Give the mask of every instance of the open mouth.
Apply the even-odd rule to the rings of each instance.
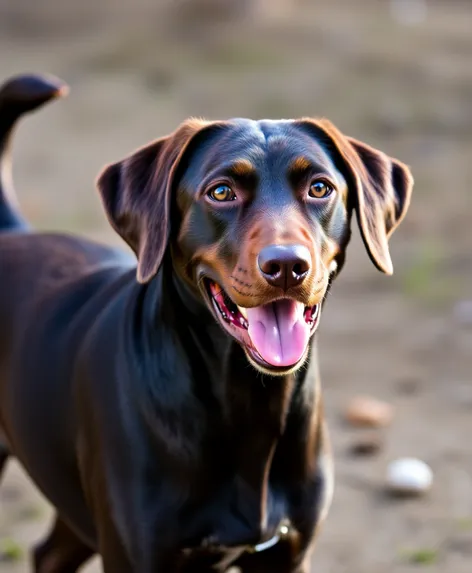
[[[309,340],[316,328],[319,320],[320,310],[320,304],[308,307],[297,301],[287,298],[280,299],[265,305],[252,308],[244,308],[235,304],[224,290],[214,281],[206,279],[205,283],[217,315],[224,328],[241,344],[251,359],[264,370],[273,372],[290,370],[303,361],[306,356]]]

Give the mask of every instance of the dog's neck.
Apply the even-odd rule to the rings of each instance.
[[[272,377],[259,372],[251,365],[239,344],[223,331],[203,301],[197,297],[169,267],[164,267],[150,284],[141,289],[143,299],[134,309],[140,316],[134,324],[140,329],[140,348],[153,349],[169,345],[161,345],[162,337],[173,337],[175,356],[169,356],[167,366],[172,372],[170,379],[176,396],[192,396],[188,403],[195,404],[194,397],[203,410],[203,425],[211,425],[213,433],[231,436],[232,443],[225,445],[236,451],[241,471],[247,481],[260,484],[261,472],[266,471],[277,445],[291,424],[290,435],[299,442],[302,448],[309,447],[307,441],[319,419],[319,384],[315,345],[313,344],[306,364],[294,374]],[[159,402],[170,392],[154,387],[152,399]],[[156,405],[162,416],[163,403]],[[187,419],[198,414],[186,412]],[[150,360],[162,361],[162,357],[156,356]],[[154,373],[163,369],[153,366]],[[146,406],[151,417],[153,411]],[[176,408],[185,407],[181,402]],[[145,359],[142,368],[147,369]],[[163,384],[157,379],[156,385]]]

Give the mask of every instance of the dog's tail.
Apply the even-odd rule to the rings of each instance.
[[[18,208],[12,180],[11,145],[12,135],[17,122],[23,115],[40,107],[49,101],[67,94],[68,88],[62,81],[55,77],[37,74],[26,74],[13,77],[6,81],[0,88],[0,231],[7,231],[24,230],[28,228],[27,223],[20,214]]]

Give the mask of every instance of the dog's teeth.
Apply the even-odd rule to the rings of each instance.
[[[242,316],[247,319],[247,310],[243,307],[237,306],[238,310]]]

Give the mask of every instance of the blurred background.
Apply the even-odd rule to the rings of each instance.
[[[385,278],[371,265],[355,230],[345,269],[336,283],[325,312],[320,336],[322,377],[336,464],[336,486],[333,506],[317,544],[313,569],[325,573],[407,573],[421,568],[431,572],[466,573],[472,561],[472,3],[466,0],[241,0],[0,0],[0,79],[21,71],[46,71],[58,75],[72,87],[70,96],[29,117],[20,127],[15,142],[15,179],[23,211],[39,228],[78,232],[109,242],[120,242],[106,223],[93,181],[102,165],[171,130],[189,115],[213,119],[237,116],[284,118],[303,116],[327,116],[344,132],[371,144],[411,165],[416,182],[413,203],[406,219],[390,242],[396,274]],[[45,533],[49,522],[49,507],[13,462],[0,489],[0,573],[28,573],[28,548]],[[429,493],[410,499],[396,499],[385,492],[388,463],[403,456],[418,457],[431,466],[435,480]],[[353,399],[363,395],[383,401],[391,416],[390,423],[379,422],[376,428],[357,428],[345,420]],[[97,560],[85,571],[100,572]]]

